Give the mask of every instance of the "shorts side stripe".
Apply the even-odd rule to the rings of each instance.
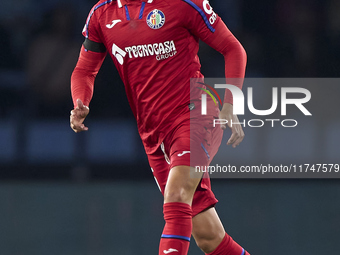
[[[205,152],[209,160],[210,160],[210,156],[208,152],[202,142],[201,145],[202,148]]]

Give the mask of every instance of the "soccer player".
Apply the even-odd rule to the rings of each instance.
[[[137,121],[138,130],[145,148],[152,171],[164,197],[163,211],[165,223],[159,247],[159,255],[171,253],[181,255],[187,254],[191,235],[204,253],[215,255],[245,255],[249,254],[226,233],[214,207],[217,201],[212,191],[209,178],[191,178],[193,154],[199,165],[209,165],[221,142],[224,125],[220,128],[212,128],[210,123],[213,118],[227,119],[237,123],[239,119],[233,113],[232,97],[227,89],[221,111],[209,103],[207,115],[202,118],[203,122],[195,121],[201,115],[200,106],[201,90],[190,88],[190,78],[200,79],[204,77],[200,72],[200,63],[197,55],[200,39],[221,53],[225,59],[225,74],[227,78],[239,78],[239,82],[232,84],[241,88],[245,73],[246,57],[244,49],[206,0],[101,0],[92,8],[86,22],[83,32],[85,39],[81,49],[78,61],[71,78],[71,88],[74,108],[71,112],[70,121],[71,128],[76,132],[87,131],[84,121],[89,112],[89,106],[93,93],[94,80],[106,55],[110,55],[123,81],[130,106]],[[228,125],[232,133],[228,143],[234,148],[242,141],[244,134],[240,124]]]

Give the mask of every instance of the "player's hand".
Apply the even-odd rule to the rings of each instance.
[[[83,123],[85,119],[89,112],[89,108],[83,104],[83,102],[79,99],[77,99],[77,107],[73,110],[71,111],[70,120],[70,125],[74,132],[79,133],[77,132],[86,131],[89,129]]]
[[[229,104],[230,103],[225,103],[223,106],[222,110],[220,111],[219,118],[227,120],[229,122],[226,124],[222,124],[221,127],[224,131],[227,127],[227,126],[231,129],[232,133],[230,139],[228,140],[227,145],[232,145],[233,149],[234,148],[240,144],[244,138],[245,135],[243,130],[241,124],[239,124],[239,120],[237,116],[233,114],[233,105]]]

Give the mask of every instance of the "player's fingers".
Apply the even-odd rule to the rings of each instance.
[[[76,122],[72,116],[70,116],[70,126],[73,131],[77,132],[79,129],[79,123],[78,125],[77,120]]]
[[[243,140],[244,138],[244,134],[242,135],[233,143],[232,147],[234,148],[238,146]]]
[[[74,124],[72,123],[70,123],[70,126],[73,131],[77,133],[78,131],[78,130]]]
[[[76,102],[77,102],[77,107],[78,109],[82,109],[84,106],[82,101],[78,98]]]
[[[233,149],[234,148],[240,144],[243,140],[245,135],[244,134],[244,133],[242,129],[238,130],[237,130],[234,132],[233,133],[227,144],[228,145],[232,145]]]
[[[73,130],[81,130],[84,124],[80,121],[79,120],[76,116],[75,118],[75,115],[70,115],[70,125]]]
[[[71,112],[70,118],[75,119],[81,119],[81,113],[79,109],[76,109],[72,111]]]
[[[84,121],[84,118],[87,116],[88,112],[82,110],[75,108],[77,109],[72,110],[71,113],[70,118],[72,118],[80,121]]]
[[[86,127],[83,123],[81,126],[82,131],[88,131],[88,127]]]
[[[88,131],[88,127],[87,127],[83,124],[78,124],[70,123],[70,125],[73,131],[77,133],[83,131]]]
[[[73,114],[74,115],[70,115],[70,122],[76,125],[82,122],[79,121],[79,117]]]
[[[79,115],[79,109],[73,109],[75,110],[71,110],[70,115],[73,116]]]
[[[228,118],[228,116],[224,114],[221,112],[220,111],[219,118],[219,119],[223,120],[227,120]],[[230,122],[229,121],[228,119],[227,123],[220,124],[220,127],[222,130],[226,130],[229,125],[226,124]]]
[[[232,132],[231,136],[227,143],[227,145],[233,144],[235,142],[239,139],[240,135],[240,130],[236,127],[238,126],[234,125],[230,127]]]
[[[79,99],[77,99],[77,106],[75,110],[79,110],[81,111],[80,114],[83,115],[87,115],[89,111],[89,107],[83,104],[83,102]]]
[[[238,141],[236,140],[240,137],[239,136],[236,132],[233,132],[227,143],[227,145],[231,145],[232,144],[236,141]]]

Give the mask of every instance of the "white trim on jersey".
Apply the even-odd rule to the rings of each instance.
[[[146,2],[151,3],[153,2],[153,0],[149,0]]]

